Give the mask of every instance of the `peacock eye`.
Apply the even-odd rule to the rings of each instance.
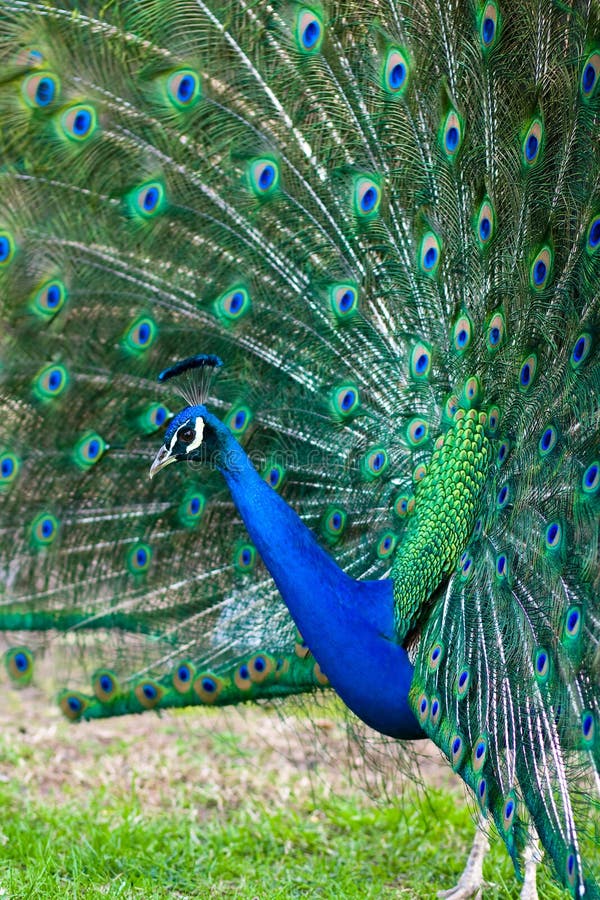
[[[181,429],[178,433],[178,439],[185,444],[191,444],[195,438],[195,431],[191,426],[186,426]]]

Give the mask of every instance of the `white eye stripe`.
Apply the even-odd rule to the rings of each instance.
[[[191,444],[186,447],[186,454],[189,454],[193,450],[200,446],[202,442],[203,438],[204,425],[204,421],[201,417],[197,417],[195,421],[195,433],[196,435],[194,440]]]

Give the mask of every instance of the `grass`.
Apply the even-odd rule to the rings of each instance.
[[[459,786],[430,755],[425,761],[426,778],[437,786],[424,795],[405,782],[393,783],[395,762],[383,752],[383,775],[396,799],[387,802],[371,798],[352,781],[339,761],[349,755],[343,729],[335,719],[318,719],[318,751],[314,727],[301,718],[282,720],[275,712],[253,709],[242,716],[231,713],[152,715],[79,726],[69,726],[34,696],[33,701],[19,700],[18,724],[12,708],[0,721],[0,898],[237,898],[265,900],[284,898],[434,898],[438,889],[451,887],[460,875],[473,835],[473,821]],[[486,864],[485,877],[494,884],[485,893],[488,898],[516,898],[520,893],[504,848],[496,842]],[[565,896],[542,874],[539,895],[547,900]],[[359,759],[352,768],[354,775],[365,766]]]

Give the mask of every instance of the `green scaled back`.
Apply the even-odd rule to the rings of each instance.
[[[240,439],[259,470],[294,507],[350,576],[395,578],[398,633],[415,648],[413,706],[420,719],[494,821],[516,859],[531,817],[560,878],[574,894],[597,895],[597,854],[588,852],[598,800],[600,713],[599,685],[600,279],[600,21],[589,3],[374,1],[367,12],[350,1],[312,6],[283,2],[243,4],[148,1],[68,5],[4,4],[0,21],[0,400],[0,629],[5,632],[7,678],[22,684],[34,677],[36,654],[67,637],[54,666],[62,708],[72,719],[194,703],[234,702],[319,688],[326,677],[297,648],[295,629],[216,472],[181,468],[150,484],[147,468],[178,401],[154,379],[167,364],[198,352],[217,353],[226,363],[207,403]],[[466,417],[484,428],[478,449],[461,445],[450,461],[444,455]],[[435,557],[435,577],[423,578],[423,557]],[[460,526],[448,532],[451,507]]]

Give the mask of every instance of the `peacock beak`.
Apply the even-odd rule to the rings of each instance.
[[[157,472],[176,461],[176,457],[172,455],[170,449],[163,445],[158,452],[151,466],[149,473],[149,477],[152,479]]]

